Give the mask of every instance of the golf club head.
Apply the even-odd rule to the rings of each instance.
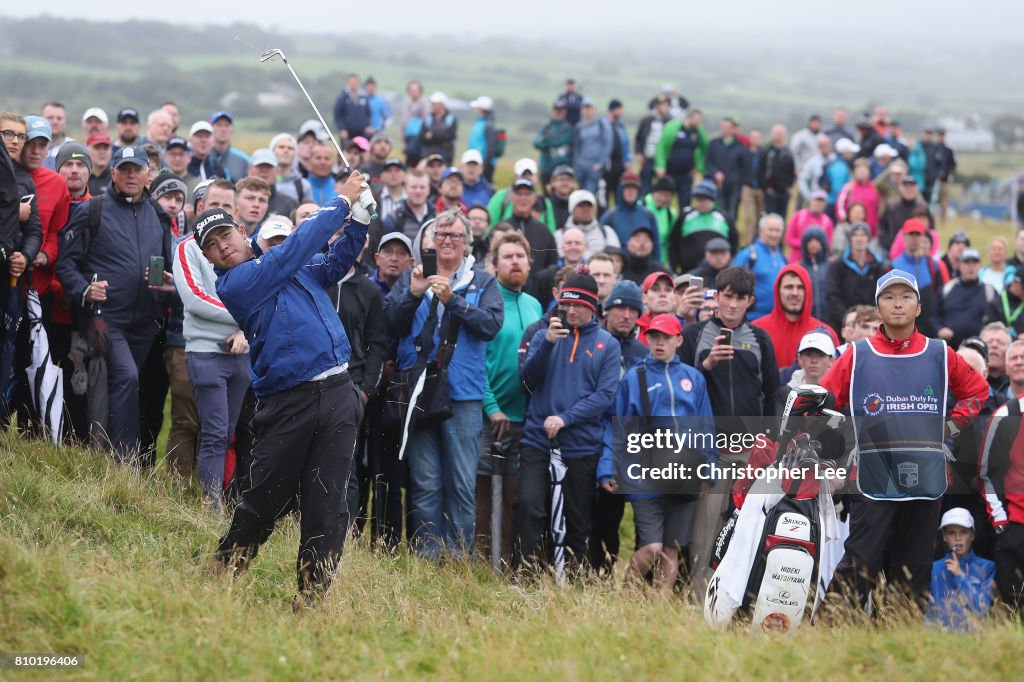
[[[282,50],[278,49],[270,49],[263,52],[260,57],[260,62],[266,62],[275,58],[276,57],[280,57],[283,61],[287,61],[284,54]]]
[[[779,432],[780,438],[792,429],[794,425],[789,423],[792,418],[803,417],[818,414],[827,401],[829,394],[827,390],[820,386],[809,384],[803,384],[790,391],[783,413]]]

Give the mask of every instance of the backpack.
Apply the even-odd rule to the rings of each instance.
[[[91,239],[94,239],[98,233],[102,216],[102,195],[90,197],[88,211],[87,226]],[[172,224],[172,220],[158,203],[151,197],[147,196],[145,201],[149,203],[156,209],[157,217],[164,229],[170,229]]]
[[[505,154],[508,137],[506,129],[502,128],[498,128],[495,130],[494,143],[495,141],[494,148],[491,152],[491,156],[495,159],[500,158]]]

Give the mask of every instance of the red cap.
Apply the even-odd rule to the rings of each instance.
[[[929,228],[922,220],[915,218],[910,218],[904,222],[901,231],[903,235],[915,233],[918,234],[925,234]]]
[[[672,277],[669,273],[662,271],[658,271],[650,274],[645,278],[642,284],[642,293],[645,293],[654,286],[659,279],[665,279],[674,289],[674,281]]]
[[[111,145],[111,138],[106,133],[93,133],[87,138],[86,145],[91,146],[101,144]]]
[[[646,331],[649,335],[650,332],[660,332],[670,336],[678,336],[682,334],[682,327],[677,317],[672,314],[664,313],[656,316],[652,319]]]

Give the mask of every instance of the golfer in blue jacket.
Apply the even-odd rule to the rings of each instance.
[[[216,558],[235,573],[244,570],[273,530],[276,519],[289,510],[298,494],[301,533],[297,564],[299,594],[293,606],[311,605],[327,591],[342,552],[347,519],[346,492],[362,405],[347,371],[351,348],[335,308],[324,289],[344,277],[364,246],[369,221],[368,202],[360,202],[364,178],[356,171],[344,183],[339,194],[293,232],[284,243],[266,252],[222,209],[210,209],[196,218],[195,239],[218,273],[216,292],[249,340],[252,386],[259,402],[252,424],[255,435],[251,469],[251,486],[243,492],[230,525],[217,550]],[[341,234],[325,254],[320,251],[340,229]]]

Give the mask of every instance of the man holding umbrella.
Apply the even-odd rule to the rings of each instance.
[[[252,423],[257,439],[252,456],[251,483],[236,508],[230,528],[220,541],[215,560],[236,572],[244,570],[272,531],[277,518],[289,509],[298,494],[301,536],[297,563],[298,592],[293,608],[312,605],[327,592],[343,549],[347,520],[346,492],[362,405],[347,371],[350,354],[349,340],[324,288],[343,278],[364,247],[372,203],[362,199],[364,177],[356,170],[341,187],[340,196],[332,199],[279,246],[264,253],[224,209],[209,209],[196,218],[195,239],[218,273],[216,288],[219,297],[249,339],[253,389],[260,402]],[[339,229],[341,235],[324,255],[319,250]]]
[[[541,546],[548,523],[548,502],[552,471],[562,467],[550,467],[554,451],[558,450],[565,467],[562,491],[566,533],[564,540],[571,561],[578,565],[586,561],[588,539],[591,533],[597,464],[602,450],[602,417],[611,406],[619,380],[621,349],[618,341],[598,324],[596,313],[599,303],[597,283],[590,274],[575,274],[567,279],[559,293],[559,314],[552,315],[547,328],[538,330],[531,342],[522,373],[524,384],[531,395],[521,443],[519,495],[515,513],[516,539],[519,558],[523,563],[543,561]]]

